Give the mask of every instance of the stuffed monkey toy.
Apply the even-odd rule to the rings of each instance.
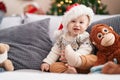
[[[96,47],[98,50],[97,54],[97,58],[98,58],[95,64],[95,66],[102,65],[108,62],[109,61],[114,61],[114,59],[116,59],[119,66],[120,62],[120,36],[112,29],[113,28],[105,24],[98,24],[93,26],[91,31],[90,34],[90,38],[92,42]]]
[[[10,48],[8,44],[0,43],[0,67],[5,68],[6,71],[13,71],[14,69],[14,67],[11,60],[8,59],[8,54],[9,48]]]

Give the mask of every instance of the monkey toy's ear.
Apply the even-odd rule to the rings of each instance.
[[[95,42],[91,42],[95,45],[97,44]]]
[[[113,27],[112,26],[108,26],[111,27],[109,28],[113,30]]]

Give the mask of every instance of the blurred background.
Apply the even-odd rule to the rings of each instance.
[[[96,14],[103,15],[107,15],[120,14],[120,0],[0,0],[1,4],[0,2],[0,10],[4,13],[5,13],[6,16],[17,15],[25,13],[31,13],[43,15],[63,15],[65,11],[65,8],[71,4],[76,3],[85,4],[87,6],[91,7],[94,11]]]

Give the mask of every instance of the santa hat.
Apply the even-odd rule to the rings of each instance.
[[[92,9],[82,4],[75,3],[75,4],[68,6],[64,15],[63,16],[62,22],[59,27],[57,31],[55,33],[56,38],[57,37],[61,34],[63,34],[61,33],[67,31],[67,28],[66,30],[67,26],[68,22],[69,22],[73,19],[76,18],[81,15],[87,15],[88,16],[90,20],[89,24],[90,24],[93,17],[94,13]]]
[[[35,2],[30,2],[32,3],[28,3],[23,6],[25,8],[30,8],[28,9],[27,9],[27,13],[33,13],[39,10],[39,5]]]
[[[0,10],[6,13],[7,12],[5,4],[1,1],[0,2]]]

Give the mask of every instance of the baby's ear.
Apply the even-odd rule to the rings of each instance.
[[[95,45],[97,44],[95,42],[91,42]]]
[[[108,27],[113,30],[113,27],[111,26]]]

